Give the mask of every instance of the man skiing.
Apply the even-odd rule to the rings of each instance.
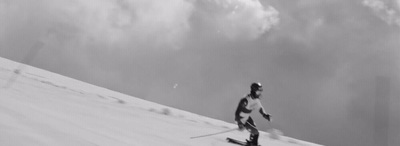
[[[254,110],[259,111],[263,117],[269,121],[270,121],[271,116],[265,112],[260,100],[263,89],[261,83],[252,83],[250,87],[250,94],[241,99],[238,105],[237,109],[235,113],[235,120],[238,124],[239,130],[244,131],[242,130],[246,129],[251,133],[250,136],[249,140],[246,140],[248,146],[258,146],[258,142],[259,132],[253,120],[250,116],[251,112]]]

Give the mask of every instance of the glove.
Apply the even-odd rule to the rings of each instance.
[[[241,122],[239,117],[236,117],[235,120],[238,126],[238,130],[243,131],[245,128],[244,124]]]
[[[238,127],[240,131],[243,131],[245,128],[244,124],[240,122],[238,122]]]
[[[268,114],[264,114],[263,116],[266,120],[271,121],[271,116]]]

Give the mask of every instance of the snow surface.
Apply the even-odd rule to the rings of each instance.
[[[219,132],[235,128],[234,124],[210,118],[154,103],[99,87],[43,70],[14,62],[0,57],[0,146],[93,146],[97,145],[106,146],[235,146],[224,141],[226,137],[245,139],[249,136],[248,132],[235,131],[207,137],[192,139],[190,137]],[[316,146],[316,144],[282,136],[278,139],[271,139],[268,133],[262,132],[259,141],[262,146]]]

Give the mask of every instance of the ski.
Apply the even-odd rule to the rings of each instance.
[[[239,145],[244,146],[249,146],[247,143],[247,142],[242,141],[227,137],[227,139],[226,137],[227,142]],[[260,146],[262,145],[257,145]]]

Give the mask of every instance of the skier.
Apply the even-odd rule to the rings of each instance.
[[[242,130],[246,129],[251,133],[250,136],[249,140],[246,140],[248,146],[258,146],[258,142],[259,132],[253,120],[250,116],[251,112],[254,110],[258,110],[265,119],[269,121],[271,120],[271,116],[265,112],[263,107],[260,101],[261,95],[261,93],[263,90],[261,83],[252,83],[250,87],[250,94],[241,99],[238,105],[237,109],[235,113],[235,120],[238,124],[239,130],[244,131]]]

